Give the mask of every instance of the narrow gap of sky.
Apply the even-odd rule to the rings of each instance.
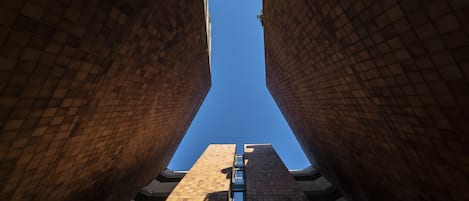
[[[310,165],[287,123],[266,87],[263,29],[256,16],[260,13],[262,6],[261,0],[211,0],[209,5],[212,24],[212,86],[209,92],[168,167],[174,170],[188,170],[195,162],[208,145],[212,143],[220,143],[237,144],[237,152],[242,154],[243,144],[271,143],[289,169],[300,169]]]

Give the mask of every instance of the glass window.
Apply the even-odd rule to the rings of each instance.
[[[233,183],[237,185],[243,185],[244,183],[244,170],[237,168],[235,168],[234,175],[234,181]]]
[[[242,170],[237,170],[235,174],[235,177],[238,178],[243,178],[244,176],[244,171]]]
[[[243,201],[244,199],[244,192],[234,192],[233,195],[233,201]]]
[[[235,166],[238,167],[244,167],[244,163],[243,159],[244,161],[243,155],[236,155]]]
[[[244,185],[244,180],[241,178],[235,178],[234,184],[237,185]]]
[[[243,201],[244,199],[245,184],[244,177],[244,155],[236,155],[235,157],[234,166],[235,166],[233,170],[232,182],[231,189],[233,193],[233,199],[231,200],[238,201]]]

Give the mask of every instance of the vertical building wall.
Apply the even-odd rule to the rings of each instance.
[[[236,149],[236,145],[232,144],[210,144],[201,156],[181,181],[171,193],[167,200],[170,201],[198,200],[211,201],[227,201],[229,198],[230,185],[232,168]]]
[[[468,162],[469,126],[469,1],[447,0],[420,1],[414,0],[343,0],[339,1],[321,0],[299,0],[295,1],[265,0],[263,10],[263,22],[265,34],[267,85],[309,158],[315,164],[353,200],[367,201],[469,200]]]
[[[275,201],[296,200],[294,201],[308,200],[300,186],[299,186],[281,160],[271,145],[263,144],[247,144],[244,146],[245,162],[245,169],[246,195],[246,200],[249,201],[264,200]]]
[[[204,1],[125,0],[57,1],[22,1],[10,0],[0,2],[0,200],[83,200],[130,200],[133,193],[154,178],[166,166],[210,87],[210,78],[204,7]]]

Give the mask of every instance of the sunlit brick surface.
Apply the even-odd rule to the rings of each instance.
[[[135,192],[152,179],[166,166],[210,86],[210,79],[206,37],[204,6],[203,1],[164,0],[32,1],[8,0],[0,3],[0,200],[38,200],[57,201],[70,200],[85,201],[89,200],[128,201]]]
[[[358,201],[398,201],[439,200],[454,201],[469,200],[469,156],[469,36],[469,1],[461,0],[418,1],[414,0],[332,0],[264,0],[263,17],[264,28],[268,87],[311,161],[319,163],[320,169],[350,197]]]
[[[210,144],[202,155],[171,193],[167,200],[170,201],[228,201],[229,196],[231,173],[235,155],[236,145],[232,144]]]
[[[246,201],[260,201],[264,200],[273,201],[297,201],[308,200],[304,194],[300,186],[296,182],[287,169],[271,145],[263,145],[247,144],[244,146],[245,158],[245,169],[246,191]]]

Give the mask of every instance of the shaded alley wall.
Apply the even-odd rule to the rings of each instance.
[[[453,0],[424,1],[410,0],[401,1],[353,0],[299,0],[295,1],[265,0],[263,11],[267,73],[267,85],[310,160],[351,198],[358,201],[469,200],[468,188],[469,102],[469,2]]]
[[[123,0],[79,1],[11,1],[0,2],[0,153],[0,200],[129,200],[134,193],[153,179],[166,166],[210,87],[210,77],[205,22],[204,1]]]

